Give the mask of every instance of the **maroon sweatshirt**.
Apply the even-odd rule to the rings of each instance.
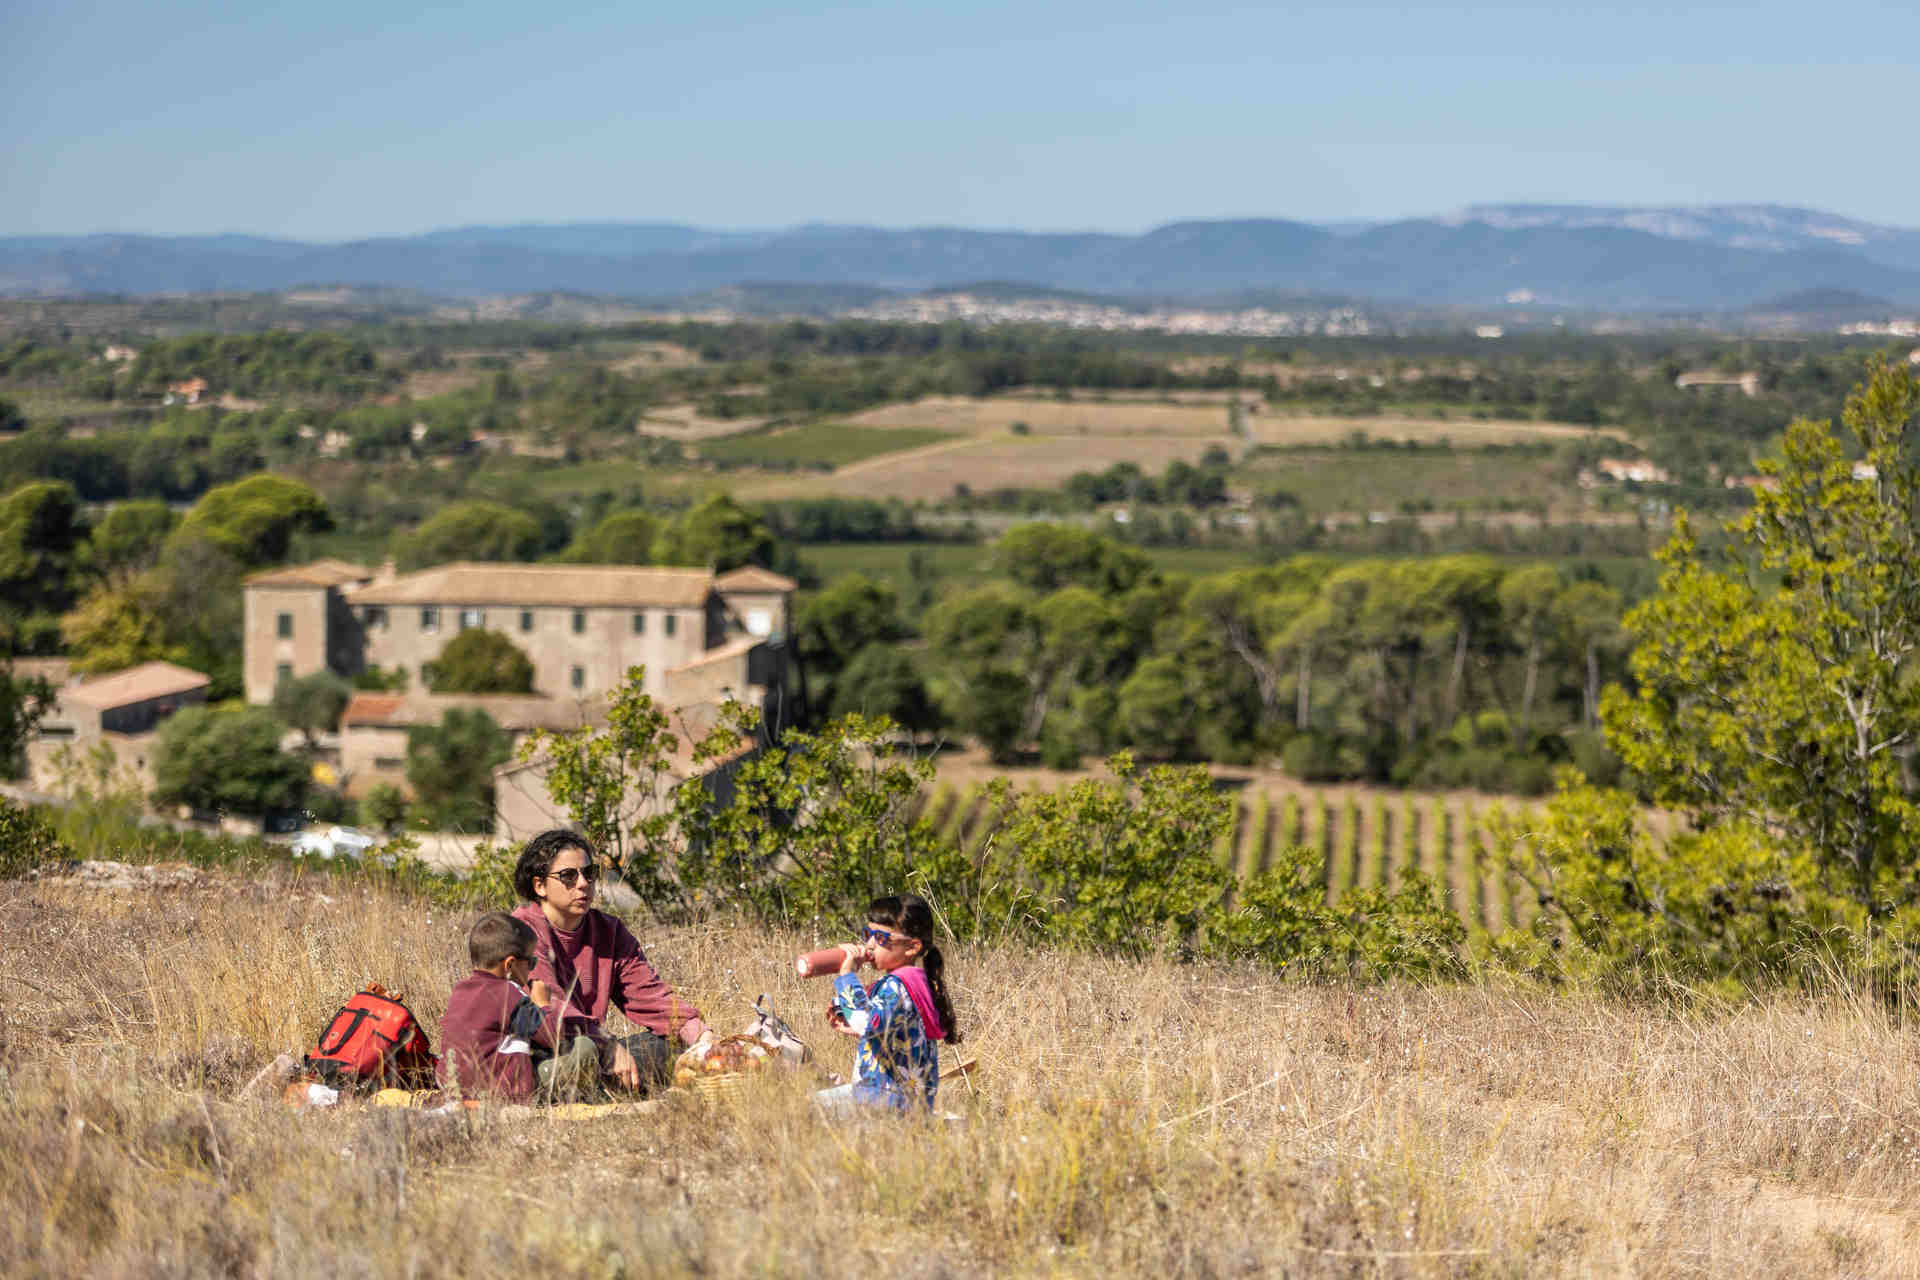
[[[677,1031],[683,1042],[691,1044],[705,1028],[697,1008],[677,996],[650,965],[633,934],[619,920],[599,910],[589,909],[577,930],[554,930],[538,903],[524,903],[513,914],[533,927],[537,940],[533,978],[549,983],[556,996],[548,1011],[549,1021],[558,1016],[556,1043],[564,1043],[567,1037],[585,1034],[599,1043],[607,1039],[601,1025],[610,1005],[619,1008],[630,1021],[670,1040]]]
[[[478,969],[453,987],[443,1022],[439,1072],[441,1084],[451,1086],[456,1080],[463,1097],[493,1097],[518,1102],[533,1096],[536,1077],[531,1049],[537,1044],[550,1051],[553,1040],[539,1010],[519,988],[506,979]]]

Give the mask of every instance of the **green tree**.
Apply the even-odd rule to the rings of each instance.
[[[451,504],[411,532],[394,538],[393,557],[401,569],[412,570],[456,560],[511,562],[532,561],[539,553],[542,539],[539,522],[525,513],[495,502],[469,501]]]
[[[321,670],[305,676],[286,679],[278,683],[272,694],[271,709],[286,724],[302,733],[311,751],[320,733],[335,731],[352,694],[351,685],[331,671]]]
[[[1659,804],[1689,812],[1702,829],[1733,821],[1754,821],[1789,848],[1804,850],[1823,874],[1843,876],[1851,898],[1876,921],[1913,899],[1920,821],[1901,765],[1920,723],[1920,688],[1911,662],[1920,639],[1920,471],[1912,438],[1920,390],[1906,367],[1875,364],[1865,385],[1848,398],[1843,419],[1871,473],[1856,475],[1850,452],[1828,422],[1800,419],[1788,426],[1781,457],[1760,464],[1779,488],[1757,492],[1752,510],[1731,528],[1730,563],[1716,563],[1703,554],[1684,519],[1663,553],[1660,591],[1627,616],[1637,693],[1611,687],[1602,701],[1610,742]],[[1768,590],[1761,575],[1779,575],[1779,588]]]
[[[662,530],[662,521],[645,511],[614,511],[589,530],[578,535],[558,558],[568,563],[645,565],[652,562],[653,551]]]
[[[1194,700],[1187,682],[1187,669],[1177,658],[1162,655],[1145,660],[1123,684],[1118,693],[1118,715],[1130,741],[1156,755],[1177,755],[1190,749],[1194,739]]]
[[[719,901],[737,901],[771,918],[820,926],[842,920],[865,899],[904,888],[925,888],[932,881],[958,885],[962,860],[955,849],[939,847],[928,822],[918,816],[920,793],[932,775],[931,761],[903,757],[887,750],[898,728],[886,718],[853,717],[829,723],[819,734],[789,733],[781,742],[738,762],[727,785],[725,800],[705,787],[684,787],[677,796],[675,819],[686,841],[677,866],[681,882]],[[743,745],[755,726],[750,712],[737,708],[731,729],[724,723],[695,755],[708,762]]]
[[[39,722],[54,703],[56,694],[49,682],[39,677],[17,677],[5,669],[0,669],[0,778],[13,779],[24,776],[28,769],[25,748]]]
[[[61,628],[76,671],[85,674],[107,673],[154,660],[185,663],[189,656],[186,646],[170,640],[160,610],[137,583],[117,587],[101,584],[61,620]]]
[[[284,476],[262,473],[208,491],[189,511],[170,539],[170,543],[199,539],[213,542],[243,566],[269,565],[287,560],[296,533],[324,531],[333,526],[326,503],[310,486]]]
[[[483,709],[454,707],[446,710],[438,726],[415,726],[409,729],[405,775],[416,796],[415,820],[426,829],[482,832],[491,830],[494,810],[493,768],[511,757],[511,738]]]
[[[135,500],[115,504],[93,529],[89,540],[90,556],[94,569],[113,579],[120,579],[150,568],[158,561],[162,546],[180,520],[165,502],[157,500]]]
[[[672,834],[676,755],[680,742],[665,711],[645,690],[645,669],[635,665],[612,696],[604,724],[567,731],[536,731],[520,745],[521,760],[545,759],[547,791],[649,906],[657,911],[687,905],[688,886],[673,874]],[[696,765],[708,765],[751,733],[750,724],[728,717],[694,751]]]
[[[652,554],[655,563],[707,567],[718,573],[749,565],[770,566],[774,551],[774,540],[763,520],[725,494],[713,496],[681,516],[661,534]]]
[[[22,617],[31,612],[65,610],[75,598],[77,556],[87,532],[74,489],[63,482],[39,482],[16,489],[0,501],[0,607],[6,614]]]
[[[308,784],[308,764],[279,748],[285,726],[265,708],[192,706],[174,713],[160,727],[155,750],[155,802],[164,805],[182,804],[201,811],[254,815],[298,807]]]
[[[798,611],[795,628],[800,660],[805,664],[810,682],[809,697],[822,707],[836,706],[840,676],[856,656],[875,644],[892,644],[906,638],[906,629],[900,618],[897,594],[890,585],[856,572],[841,575],[805,600]]]
[[[1089,779],[1055,791],[1036,789],[1021,795],[996,839],[1006,859],[1035,891],[1035,911],[1045,935],[1059,940],[1136,953],[1190,944],[1228,886],[1228,873],[1212,852],[1231,819],[1231,801],[1214,789],[1204,769],[1161,766],[1141,773],[1126,752],[1109,761],[1115,781]]]
[[[406,820],[409,806],[405,793],[394,784],[382,782],[371,787],[361,801],[360,806],[362,824],[376,831],[391,832],[398,830]]]
[[[1555,611],[1566,585],[1557,567],[1542,564],[1529,566],[1509,572],[1499,583],[1498,595],[1509,629],[1523,656],[1523,682],[1519,714],[1513,725],[1513,747],[1520,750],[1533,727],[1533,713],[1538,689],[1540,669],[1560,620]]]
[[[1151,562],[1139,551],[1077,526],[1049,523],[1034,523],[1013,527],[995,543],[990,569],[1042,595],[1070,585],[1079,585],[1107,595],[1126,592],[1152,573]]]
[[[480,628],[470,628],[459,633],[442,650],[438,658],[422,665],[422,678],[428,689],[434,693],[495,694],[531,694],[534,690],[534,666],[529,657],[502,633]]]
[[[1598,725],[1601,688],[1601,659],[1603,654],[1617,647],[1621,632],[1623,605],[1621,592],[1601,583],[1584,581],[1571,584],[1555,603],[1555,615],[1566,649],[1580,656],[1582,667],[1582,727],[1590,729]]]
[[[855,715],[889,718],[914,735],[938,729],[942,720],[911,654],[894,644],[877,643],[866,646],[853,658],[835,684],[831,715],[836,721]]]

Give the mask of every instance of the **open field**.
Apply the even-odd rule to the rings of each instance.
[[[1564,462],[1531,452],[1481,451],[1422,452],[1331,450],[1262,454],[1249,459],[1236,470],[1230,483],[1263,498],[1280,492],[1292,495],[1303,509],[1313,515],[1376,511],[1397,512],[1404,503],[1431,503],[1436,510],[1493,510],[1516,504],[1545,507],[1551,516],[1593,518],[1590,498],[1569,480]]]
[[[1082,392],[1069,402],[1046,396],[1006,395],[982,398],[938,397],[873,409],[847,419],[855,424],[879,427],[925,426],[972,435],[999,435],[1023,421],[1035,435],[1116,436],[1187,436],[1205,439],[1229,434],[1228,393],[1186,393],[1164,398],[1116,393],[1096,399]],[[1358,430],[1375,440],[1434,442],[1443,438],[1463,446],[1577,438],[1596,433],[1595,429],[1573,424],[1516,419],[1477,420],[1462,415],[1443,418],[1406,415],[1348,416],[1302,414],[1270,408],[1256,395],[1242,396],[1243,421],[1258,443],[1282,445],[1334,444],[1347,440]]]
[[[0,1270],[10,1275],[734,1276],[835,1274],[1440,1276],[1906,1276],[1920,1271],[1919,1111],[1904,1020],[1843,993],[1657,1007],[1507,984],[1366,988],[1296,983],[1256,969],[1099,958],[1019,945],[953,946],[948,960],[965,1041],[946,1056],[977,1060],[976,1087],[943,1086],[944,1122],[886,1118],[831,1128],[808,1110],[809,1078],[761,1080],[719,1105],[684,1098],[596,1119],[344,1109],[310,1114],[235,1099],[236,1088],[276,1052],[302,1048],[348,992],[374,977],[403,990],[436,1032],[470,917],[339,881],[231,876],[172,891],[89,892],[55,883],[0,885],[15,944],[0,952],[6,1105],[0,1109]],[[796,1021],[827,1069],[848,1070],[848,1045],[821,1027],[822,988],[792,976],[793,953],[822,939],[717,921],[674,930],[636,922],[652,960],[724,1029],[740,1024],[761,989]]]
[[[1258,443],[1284,446],[1338,443],[1362,432],[1371,441],[1435,443],[1442,441],[1464,447],[1578,439],[1596,435],[1624,438],[1621,432],[1571,424],[1518,419],[1435,418],[1393,415],[1354,417],[1292,414],[1273,412],[1248,419],[1250,428]]]
[[[848,421],[858,425],[889,428],[921,427],[977,436],[996,436],[1010,432],[1015,424],[1024,422],[1035,435],[1150,436],[1225,437],[1228,431],[1226,403],[1187,396],[1174,403],[1130,397],[1096,400],[1083,395],[1067,402],[1053,397],[1007,395],[981,398],[935,397],[909,403],[888,405],[851,416]]]
[[[999,488],[1051,488],[1060,486],[1076,472],[1102,470],[1120,461],[1132,462],[1155,474],[1176,458],[1196,463],[1209,444],[1229,445],[1228,437],[1122,435],[1093,437],[1039,434],[1022,436],[1011,435],[968,438],[887,455],[825,475],[784,477],[742,483],[739,496],[763,499],[828,496],[894,498],[935,502],[953,498],[957,484],[983,494]]]
[[[714,462],[775,467],[799,465],[841,468],[878,456],[938,444],[955,438],[953,433],[925,428],[882,429],[831,423],[818,423],[801,426],[707,440],[698,447],[701,457]]]
[[[1054,488],[1079,471],[1098,471],[1125,461],[1157,474],[1175,459],[1194,463],[1214,444],[1238,453],[1247,441],[1230,433],[1225,400],[1188,396],[1177,402],[1117,397],[1105,400],[1002,396],[982,399],[943,397],[887,406],[851,416],[849,424],[876,429],[938,431],[965,439],[878,457],[828,475],[774,478],[743,484],[743,496],[766,498],[826,496],[881,496],[930,501],[949,499],[960,483],[979,493],[1005,487]],[[1250,397],[1245,422],[1254,442],[1279,446],[1334,445],[1363,432],[1374,441],[1448,441],[1462,447],[1574,438],[1589,434],[1588,429],[1565,424],[1510,420],[1431,419],[1387,416],[1362,419],[1267,412]]]

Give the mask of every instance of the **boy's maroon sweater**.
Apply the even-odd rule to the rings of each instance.
[[[442,1050],[439,1073],[443,1086],[457,1082],[464,1097],[494,1097],[518,1102],[534,1095],[536,1078],[530,1042],[513,1028],[514,1013],[527,996],[509,980],[478,969],[453,987],[442,1026]],[[549,1030],[543,1025],[533,1038],[551,1049]]]
[[[652,967],[634,936],[621,921],[599,910],[590,908],[577,930],[563,932],[553,928],[538,903],[525,903],[512,913],[532,927],[536,936],[534,979],[549,983],[556,997],[548,1012],[550,1023],[558,1012],[556,1043],[564,1043],[566,1036],[586,1035],[598,1042],[607,1039],[601,1025],[610,1005],[619,1008],[630,1021],[670,1040],[676,1034],[689,1045],[706,1029],[697,1008],[677,996]]]

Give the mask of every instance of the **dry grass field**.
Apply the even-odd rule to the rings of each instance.
[[[13,934],[0,957],[5,1020],[0,1116],[0,1272],[12,1276],[675,1276],[874,1275],[1909,1276],[1920,1272],[1920,1112],[1908,1025],[1841,992],[1720,1007],[1679,993],[1662,1008],[1507,985],[1366,988],[1292,983],[1265,971],[1082,957],[1020,945],[953,947],[955,998],[978,1085],[942,1087],[943,1121],[885,1116],[830,1126],[809,1111],[807,1078],[768,1079],[719,1104],[684,1097],[594,1120],[476,1112],[450,1117],[358,1107],[303,1114],[234,1094],[274,1052],[303,1046],[347,993],[371,977],[405,988],[435,1030],[469,919],[340,881],[213,877],[190,889],[104,893],[44,882],[0,885]],[[803,1026],[828,1069],[847,1070],[848,1047],[821,1026],[822,989],[792,977],[791,955],[818,938],[722,924],[639,930],[656,964],[724,1028],[739,1024],[762,989]]]
[[[1228,444],[1226,436],[1195,437],[1031,435],[1009,436],[975,436],[876,457],[826,473],[741,480],[736,491],[741,498],[760,499],[835,496],[937,501],[953,498],[956,485],[964,484],[979,494],[1003,487],[1046,488],[1060,486],[1076,472],[1101,469],[1126,460],[1156,474],[1176,458],[1196,463],[1208,444]]]

